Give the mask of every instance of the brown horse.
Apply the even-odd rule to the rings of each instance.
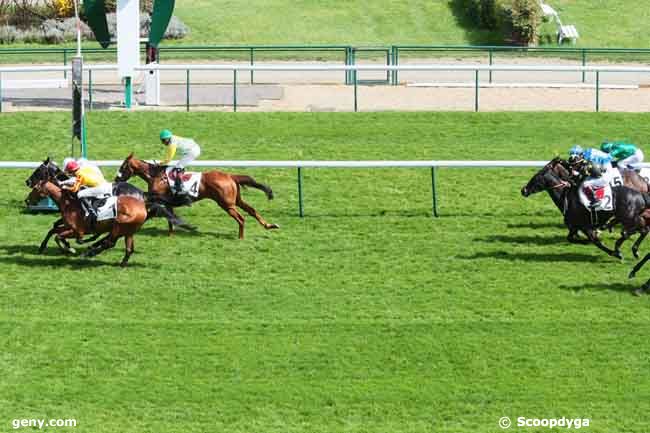
[[[55,239],[58,245],[69,252],[75,252],[70,247],[66,239],[71,238],[81,239],[87,233],[99,234],[108,233],[105,237],[92,245],[81,256],[92,257],[107,249],[114,247],[120,237],[125,237],[125,256],[119,265],[126,266],[130,257],[134,251],[134,235],[140,228],[147,218],[146,206],[143,201],[131,196],[120,196],[117,200],[117,214],[116,219],[98,222],[94,227],[90,228],[84,217],[84,213],[78,200],[74,194],[61,188],[52,181],[48,179],[39,182],[35,188],[43,197],[49,196],[56,202],[61,212],[63,225],[55,225],[52,229],[56,235]]]
[[[202,173],[202,175],[197,197],[192,201],[199,201],[205,199],[212,199],[239,224],[239,238],[244,239],[244,218],[235,207],[237,206],[253,217],[266,229],[279,229],[278,225],[269,223],[251,206],[242,200],[240,191],[242,185],[258,189],[265,192],[269,200],[273,199],[273,193],[270,187],[255,181],[252,177],[244,175],[234,175],[215,170]],[[169,206],[174,207],[179,205],[174,200],[164,167],[135,159],[132,152],[124,161],[117,174],[115,181],[123,182],[135,175],[143,179],[148,185],[148,191],[150,195],[158,198]],[[173,226],[169,224],[169,234],[173,234]]]

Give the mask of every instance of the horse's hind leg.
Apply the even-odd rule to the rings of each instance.
[[[128,263],[129,257],[133,254],[134,250],[134,238],[132,234],[128,235],[125,235],[125,255],[121,263],[120,264],[121,267],[126,267]]]
[[[243,200],[239,194],[238,195],[236,205],[242,209],[257,220],[265,229],[277,229],[280,227],[276,224],[272,224],[265,221],[263,217],[251,206],[245,202]]]

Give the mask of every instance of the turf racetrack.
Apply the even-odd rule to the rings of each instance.
[[[297,218],[296,170],[227,170],[248,173],[273,187],[277,198],[268,202],[260,191],[245,190],[245,198],[281,230],[268,233],[247,217],[246,240],[236,240],[236,223],[212,203],[202,202],[179,212],[201,232],[168,238],[164,221],[149,222],[135,240],[136,251],[127,270],[117,267],[124,245],[89,261],[59,254],[53,242],[43,257],[36,249],[55,216],[24,214],[21,210],[28,170],[2,170],[0,202],[0,423],[7,432],[15,418],[76,418],[79,432],[104,432],[497,432],[499,417],[591,418],[590,432],[648,432],[650,385],[648,330],[649,297],[635,298],[629,292],[650,275],[649,267],[632,283],[625,278],[633,263],[627,246],[622,264],[589,246],[567,245],[558,211],[544,194],[523,199],[518,191],[533,173],[532,169],[444,169],[439,172],[442,218],[432,219],[429,169],[312,169],[305,172],[306,219]],[[207,159],[547,159],[574,143],[596,144],[604,138],[650,143],[650,116],[603,114],[447,114],[443,113],[317,114],[92,113],[88,118],[91,159],[121,159],[132,149],[141,157],[159,158],[163,151],[155,136],[163,126],[197,139]],[[0,160],[38,160],[50,153],[60,161],[68,147],[68,114],[3,114],[0,118],[3,141]]]

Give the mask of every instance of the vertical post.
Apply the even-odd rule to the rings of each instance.
[[[132,97],[133,93],[132,86],[132,78],[128,76],[126,77],[125,78],[125,105],[126,109],[131,109],[132,107]]]
[[[600,78],[599,80],[600,71],[596,71],[596,112],[599,112],[599,84]]]
[[[302,168],[298,167],[298,183],[299,205],[299,214],[300,218],[304,218],[304,214],[303,193],[303,187],[302,172]]]
[[[0,72],[0,113],[2,113],[2,75]]]
[[[188,68],[186,71],[186,111],[190,112],[190,71]]]
[[[475,72],[475,110],[473,111],[478,112],[479,110],[479,71],[478,68]]]
[[[252,46],[250,49],[250,65],[253,66],[254,64],[254,49]],[[250,75],[250,84],[253,85],[254,83],[254,72],[251,68]]]
[[[582,52],[582,66],[585,67],[586,65],[586,51],[583,47]],[[586,73],[583,69],[582,74],[582,83],[585,83],[586,81]]]
[[[236,112],[237,110],[237,70],[233,68],[233,111]]]
[[[88,87],[89,109],[89,111],[92,111],[93,107],[92,87],[92,69],[88,69],[88,78],[89,82]]]
[[[393,46],[391,48],[391,65],[395,66],[396,64],[396,58],[395,56],[396,48],[397,47]],[[396,85],[397,84],[395,78],[395,71],[393,70],[389,73],[391,73],[391,83],[392,85]]]
[[[354,111],[357,112],[358,110],[358,85],[357,72],[359,72],[355,69],[354,71],[353,69],[354,92]]]
[[[66,48],[63,48],[63,65],[66,66],[67,66],[67,52]],[[67,70],[64,70],[64,79],[67,79]]]
[[[345,53],[345,65],[348,66],[350,65],[350,47],[346,47],[344,51]],[[349,85],[351,81],[350,76],[350,71],[346,69],[345,72],[345,85]]]
[[[82,129],[81,134],[82,132],[81,147],[81,157],[83,158],[87,158],[87,137],[86,130],[87,126],[86,119],[85,113],[81,120]]]
[[[386,49],[386,65],[389,66],[390,66],[391,62],[391,58],[389,49]],[[386,70],[386,84],[389,84],[390,82],[390,75],[391,71],[390,70]]]
[[[489,52],[489,66],[492,66],[493,64],[493,51],[490,47]],[[493,79],[492,75],[492,71],[490,68],[489,75],[489,83],[491,84]]]
[[[435,166],[432,166],[431,169],[432,194],[432,200],[433,216],[435,217],[439,217],[438,210],[437,201],[436,180],[436,170]]]
[[[395,47],[395,53],[393,61],[395,66],[399,65],[399,48],[397,47]],[[396,70],[394,72],[394,84],[397,85],[399,84],[399,72],[400,71]]]

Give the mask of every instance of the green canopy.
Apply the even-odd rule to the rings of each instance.
[[[152,16],[151,28],[149,36],[149,44],[154,47],[158,47],[158,46],[164,35],[171,19],[175,3],[175,0],[155,0]]]
[[[104,0],[84,0],[84,12],[87,18],[89,26],[93,32],[97,40],[103,48],[107,48],[110,44],[110,35],[106,17]]]

